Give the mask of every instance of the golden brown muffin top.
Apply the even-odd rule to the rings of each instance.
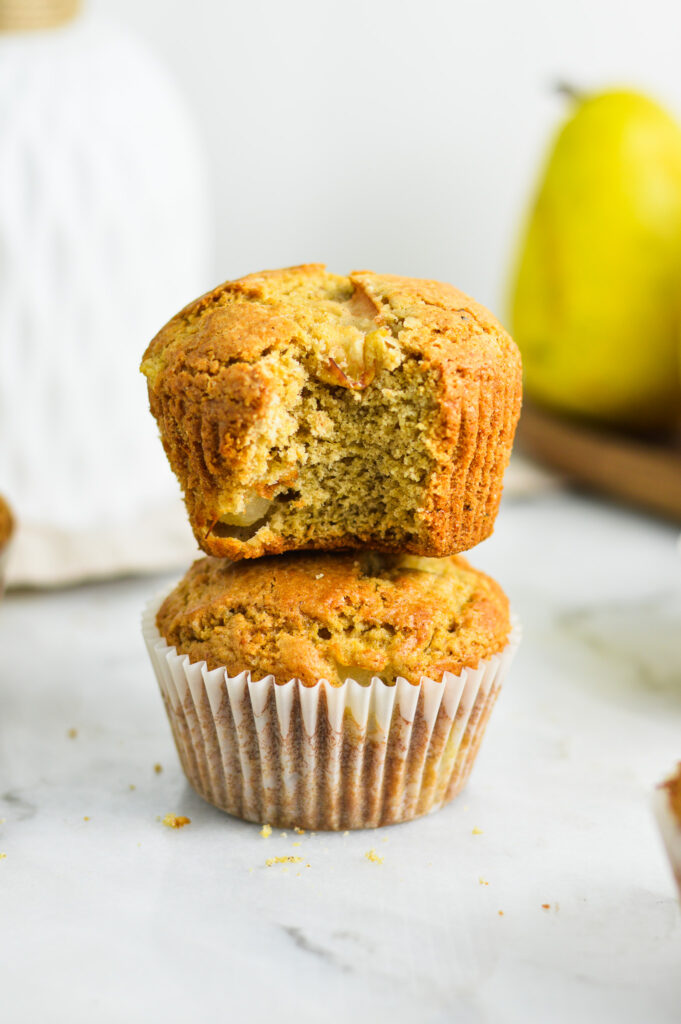
[[[149,346],[141,366],[148,382],[150,404],[169,460],[181,484],[197,542],[207,553],[236,559],[304,548],[366,548],[434,555],[462,551],[491,532],[520,405],[521,369],[518,348],[489,312],[451,285],[361,271],[345,277],[328,273],[321,264],[258,273],[226,283],[186,307],[163,328]],[[383,515],[369,483],[373,478],[361,453],[371,450],[382,481],[389,515]]]
[[[12,533],[14,524],[13,517],[8,505],[0,494],[0,551],[6,545]]]
[[[435,363],[454,359],[469,369],[480,368],[502,353],[516,369],[521,361],[515,343],[488,310],[449,284],[357,270],[346,277],[327,272],[323,264],[308,264],[252,274],[223,284],[188,305],[159,332],[148,347],[141,366],[152,391],[163,371],[218,375],[223,367],[235,362],[251,363],[303,336],[307,354],[318,358],[317,374],[328,381],[361,391],[380,368],[395,368],[406,355],[416,353]]]
[[[197,561],[163,603],[157,615],[157,627],[169,645],[195,662],[205,660],[210,669],[225,666],[230,677],[248,669],[255,680],[272,673],[280,684],[297,677],[310,686],[322,677],[337,686],[349,676],[366,685],[374,674],[391,683],[400,675],[417,684],[423,674],[439,681],[446,670],[455,673],[499,652],[506,645],[510,630],[508,599],[495,581],[470,567],[462,557],[435,559],[367,552],[336,553],[297,553],[237,563],[207,557]]]
[[[669,802],[672,812],[681,825],[681,761],[679,763],[677,771],[672,777],[662,784],[662,788],[667,789],[669,797]]]

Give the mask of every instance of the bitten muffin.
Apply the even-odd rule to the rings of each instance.
[[[508,602],[499,585],[457,557],[436,560],[406,555],[349,552],[340,554],[296,553],[233,564],[211,558],[199,559],[165,600],[148,608],[144,632],[184,771],[198,793],[217,807],[248,820],[317,829],[360,828],[404,821],[443,806],[463,788],[474,761],[492,708],[518,639],[510,623]]]
[[[655,806],[658,822],[680,894],[681,896],[681,762],[679,762],[675,773],[658,787]]]
[[[302,549],[364,548],[442,556],[466,550],[487,537],[493,529],[521,402],[521,362],[515,343],[487,310],[450,285],[362,271],[345,277],[330,274],[318,264],[256,274],[222,285],[183,309],[150,343],[141,366],[148,382],[150,403],[169,461],[180,482],[196,539],[205,552],[235,560]]]
[[[444,671],[457,673],[502,650],[510,634],[509,602],[496,581],[472,569],[461,556],[439,559],[368,552],[350,552],[339,554],[298,553],[234,564],[215,558],[198,559],[159,609],[156,626],[169,645],[195,662],[206,661],[209,670],[223,665],[231,677],[247,670],[255,680],[271,674],[279,684],[296,677],[309,686],[323,678],[338,686],[348,677],[367,684],[374,675],[391,684],[399,675],[416,684],[423,675],[440,680]]]

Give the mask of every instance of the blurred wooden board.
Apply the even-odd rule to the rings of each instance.
[[[649,440],[618,434],[613,431],[574,422],[526,403],[523,410],[518,431],[518,447],[536,460],[561,472],[569,479],[588,488],[656,513],[681,524],[681,440]]]

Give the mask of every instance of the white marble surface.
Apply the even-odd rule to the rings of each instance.
[[[681,755],[681,566],[673,529],[624,511],[561,494],[504,504],[495,535],[473,557],[503,582],[524,622],[524,643],[492,720],[467,792],[452,805],[426,820],[369,833],[261,837],[257,828],[228,818],[202,802],[184,783],[137,626],[141,605],[164,580],[123,581],[51,594],[11,594],[0,608],[0,824],[1,1017],[3,1024],[217,1020],[446,1022],[678,1022],[681,1009],[681,913],[650,809],[651,789]],[[310,867],[265,867],[266,857],[302,853]],[[192,824],[175,832],[157,819],[169,812],[189,815]],[[385,859],[381,865],[364,858],[372,846]]]

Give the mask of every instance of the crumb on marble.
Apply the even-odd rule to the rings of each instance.
[[[267,858],[265,863],[267,868],[277,864],[303,863],[303,857],[288,855],[287,856],[283,856]]]
[[[479,879],[479,884],[481,885],[488,886],[489,884],[489,882],[481,877]]]
[[[166,814],[162,820],[163,824],[168,827],[174,829],[179,829],[187,825],[191,822],[191,818],[180,815],[179,816],[172,813]]]
[[[87,822],[91,820],[90,817],[91,816],[84,816],[83,819],[84,822]]]
[[[67,737],[71,739],[73,739],[77,738],[78,734],[78,733],[77,729],[72,727],[67,730]]]
[[[349,831],[347,830],[342,833],[343,837],[347,837],[349,835]]]
[[[296,847],[300,847],[302,845],[300,841],[296,841],[292,843],[292,846]]]
[[[136,789],[136,785],[134,784],[129,784],[129,789],[130,791],[134,791]]]
[[[483,830],[475,826],[472,830],[472,835],[481,835],[483,834]]]
[[[498,910],[498,915],[500,916],[504,916],[504,911],[502,910]]]
[[[264,838],[269,838],[272,833],[272,828],[269,824],[265,823],[262,827],[260,831],[260,835]]]
[[[543,903],[542,905],[542,909],[549,910],[550,908],[550,904],[548,903]]]
[[[5,859],[6,859],[6,853],[0,853],[0,860]]]
[[[158,774],[162,773],[163,769],[163,766],[159,763],[155,763],[153,767],[154,773]]]
[[[378,854],[374,848],[372,848],[365,853],[365,858],[369,861],[375,863],[381,864],[384,862],[384,858]]]
[[[294,832],[299,835],[301,835],[305,834],[305,829],[300,828],[297,826],[294,827]]]
[[[281,833],[281,838],[288,838],[286,831]]]

